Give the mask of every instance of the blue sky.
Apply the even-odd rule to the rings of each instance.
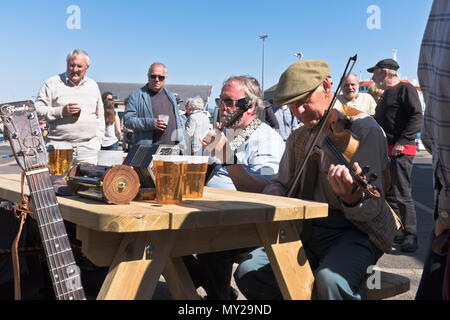
[[[43,82],[52,75],[65,71],[65,57],[73,48],[81,48],[88,52],[92,60],[87,75],[97,81],[110,82],[146,82],[147,69],[152,62],[161,61],[168,67],[168,84],[213,84],[211,103],[219,95],[222,82],[231,75],[249,74],[261,81],[262,65],[262,41],[259,36],[265,34],[264,86],[265,90],[276,83],[284,70],[297,60],[295,53],[302,52],[305,59],[324,59],[330,64],[331,74],[337,83],[349,56],[359,54],[353,71],[367,80],[371,75],[365,71],[382,58],[391,58],[395,48],[400,68],[398,73],[412,81],[417,79],[417,65],[421,41],[432,2],[431,0],[296,0],[260,0],[256,1],[240,0],[170,0],[158,1],[130,0],[126,1],[112,0],[40,0],[0,0],[0,102],[29,99],[36,95]],[[70,5],[76,5],[80,10],[80,28],[68,29],[67,21],[74,22],[72,13],[65,12]],[[372,4],[379,8],[379,25],[374,25],[376,11],[366,12]],[[376,27],[369,30],[368,24]]]

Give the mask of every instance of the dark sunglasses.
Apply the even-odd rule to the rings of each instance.
[[[219,99],[219,107],[223,102],[224,104],[227,108],[233,108],[235,104],[236,100],[237,101],[239,100],[225,99]]]
[[[166,76],[151,74],[150,73],[150,78],[154,80],[158,78],[159,81],[161,81],[165,80]]]

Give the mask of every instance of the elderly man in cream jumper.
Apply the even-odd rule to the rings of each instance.
[[[67,57],[67,71],[49,78],[40,89],[35,105],[39,117],[48,122],[50,131],[48,137],[49,143],[57,146],[66,143],[70,143],[74,149],[74,164],[82,162],[97,164],[97,153],[100,149],[105,129],[104,110],[101,95],[97,83],[93,80],[85,76],[90,64],[90,58],[84,50],[73,50]]]

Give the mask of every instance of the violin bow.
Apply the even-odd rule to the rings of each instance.
[[[346,75],[348,75],[352,70],[357,59],[357,53],[355,55],[349,58],[343,73],[341,77],[337,88],[334,94],[329,106],[324,115],[318,124],[314,127],[313,131],[315,131],[313,139],[307,151],[305,156],[302,160],[300,165],[296,171],[295,175],[291,182],[290,187],[289,185],[287,196],[291,197],[297,192],[298,184],[301,175],[306,165],[307,161],[311,155],[314,147],[315,146],[324,127],[329,117],[331,111],[341,91],[342,84]]]

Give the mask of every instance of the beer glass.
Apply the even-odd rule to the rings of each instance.
[[[58,176],[65,175],[72,166],[73,158],[73,152],[72,145],[69,143],[58,142],[60,143],[50,143],[53,147],[49,147],[49,159],[50,175],[54,176]]]
[[[184,178],[183,183],[183,198],[200,198],[203,196],[203,192],[205,180],[205,175],[207,170],[208,162],[209,157],[201,156],[187,156],[187,161],[186,165]]]
[[[155,173],[156,197],[156,202],[162,204],[176,204],[181,203],[183,190],[182,189],[186,158],[181,156],[153,155],[153,169]]]
[[[169,115],[164,114],[160,114],[159,116],[158,114],[158,119],[163,120],[164,120],[165,124],[168,125],[169,117]]]

